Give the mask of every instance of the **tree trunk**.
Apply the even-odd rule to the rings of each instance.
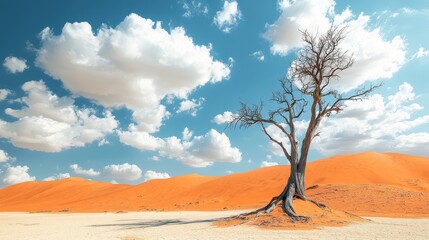
[[[295,211],[293,207],[293,199],[295,195],[296,189],[296,184],[295,179],[296,179],[291,173],[291,175],[288,180],[286,187],[285,185],[285,189],[283,192],[284,194],[281,199],[282,201],[282,208],[285,213],[294,220],[297,216]]]
[[[305,193],[305,177],[306,159],[304,162],[302,159],[298,165],[295,176],[296,187],[296,191],[295,195],[303,200],[307,200]]]
[[[308,220],[308,218],[303,216],[298,216],[293,207],[293,201],[294,197],[298,197],[304,200],[308,200],[305,196],[304,180],[305,174],[305,168],[300,171],[299,164],[291,164],[291,169],[289,178],[286,187],[285,185],[285,190],[281,193],[284,194],[281,199],[282,199],[282,206],[283,210],[288,216],[294,220]]]
[[[305,184],[304,180],[305,174],[305,167],[301,166],[301,169],[297,163],[291,164],[290,173],[288,180],[285,187],[279,195],[272,198],[270,202],[266,206],[251,212],[240,214],[240,216],[246,216],[255,214],[257,215],[261,213],[261,212],[268,213],[272,212],[276,207],[281,207],[284,213],[294,221],[307,221],[311,218],[304,216],[299,216],[295,211],[293,204],[293,200],[297,197],[305,201],[309,201],[315,204],[321,208],[325,208],[326,206],[309,199],[305,196]],[[295,161],[290,161],[293,163]]]
[[[298,172],[298,167],[296,164],[292,164],[290,170],[290,174],[286,185],[281,193],[277,196],[272,199],[266,206],[251,213],[257,213],[261,211],[265,211],[265,213],[269,213],[277,206],[280,201],[282,209],[291,219],[296,220],[307,220],[308,218],[302,216],[298,216],[294,209],[293,204],[293,200],[296,195],[306,201],[302,196],[306,196],[304,194],[305,189],[304,186],[304,172]]]

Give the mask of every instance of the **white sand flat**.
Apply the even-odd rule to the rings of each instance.
[[[402,239],[425,240],[429,239],[429,219],[370,218],[372,222],[364,223],[358,223],[343,227],[331,227],[318,230],[267,230],[246,226],[223,228],[214,227],[211,223],[214,219],[236,214],[240,211],[224,211],[220,212],[146,212],[114,213],[56,214],[38,213],[34,214],[26,213],[0,213],[0,240],[48,240],[77,239],[81,240],[112,239],[126,240],[177,239],[211,239],[215,240],[226,239],[283,239],[295,239],[299,240],[310,239],[328,240],[339,239],[357,239],[361,240],[386,239]]]

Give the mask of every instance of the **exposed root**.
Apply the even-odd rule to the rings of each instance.
[[[306,223],[310,221],[311,219],[310,217],[304,216],[295,216],[290,218],[293,220],[291,221],[295,222],[299,222]]]
[[[273,197],[271,201],[265,206],[261,208],[251,212],[245,213],[239,215],[237,216],[242,216],[242,217],[251,215],[255,214],[256,215],[260,215],[262,211],[264,214],[268,214],[274,210],[277,204],[280,200],[280,196],[275,196],[277,197]]]
[[[319,187],[319,185],[315,184],[317,185],[313,185],[305,189],[308,190],[315,189]]]
[[[232,226],[245,225],[256,226],[264,228],[279,229],[313,229],[322,226],[341,226],[346,225],[352,222],[366,221],[359,217],[343,212],[329,209],[322,204],[310,200],[304,201],[300,199],[293,200],[294,208],[292,205],[292,200],[288,201],[289,198],[281,200],[277,196],[270,201],[268,205],[255,211],[250,212],[223,219],[214,223],[218,226],[225,227]],[[272,212],[266,213],[267,209]],[[276,204],[272,207],[275,202]]]
[[[285,214],[290,218],[292,222],[308,222],[312,219],[310,217],[297,215],[297,214],[292,204],[292,200],[288,201],[289,200],[284,200],[282,204],[282,209]]]
[[[326,209],[328,207],[326,205],[315,201],[311,199],[307,199],[306,201],[310,201],[311,202],[317,206],[322,209]]]
[[[270,214],[276,207],[280,207],[284,213],[290,220],[292,222],[307,222],[311,221],[311,217],[298,215],[296,211],[293,206],[293,202],[291,198],[284,198],[285,192],[283,192],[278,196],[273,197],[269,203],[265,206],[254,211],[243,213],[237,216],[231,217],[237,220],[245,220],[245,222],[248,222],[249,216],[254,215],[254,219],[258,218],[257,217]],[[311,199],[309,199],[304,195],[295,195],[293,199],[299,199],[310,202],[322,209],[327,209],[326,205],[317,202]]]
[[[293,178],[290,178],[287,185],[279,195],[272,198],[270,202],[265,206],[254,211],[244,213],[232,218],[250,221],[249,217],[254,216],[255,219],[261,216],[269,214],[278,207],[281,208],[281,212],[283,212],[287,217],[285,220],[289,219],[292,222],[308,222],[312,219],[306,216],[302,216],[298,215],[293,206],[293,199],[300,199],[304,201],[308,201],[314,204],[320,208],[325,210],[326,206],[315,201],[307,198],[302,191],[296,191],[296,186],[293,181]]]

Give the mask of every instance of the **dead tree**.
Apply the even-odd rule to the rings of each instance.
[[[366,88],[359,89],[346,96],[333,88],[333,81],[341,80],[339,74],[353,65],[353,55],[339,46],[346,36],[346,28],[331,26],[327,32],[319,36],[311,34],[307,31],[302,32],[303,48],[297,52],[297,57],[291,64],[286,78],[280,81],[281,87],[279,91],[273,92],[271,100],[278,107],[273,110],[264,110],[264,104],[247,106],[243,102],[237,114],[229,124],[230,127],[248,128],[254,125],[259,125],[267,137],[281,148],[285,157],[290,164],[290,174],[287,182],[281,193],[275,197],[264,207],[246,215],[263,212],[269,213],[277,206],[281,206],[284,212],[293,220],[308,220],[306,216],[298,216],[293,207],[293,199],[297,198],[315,203],[320,207],[325,207],[307,198],[305,194],[305,173],[309,149],[313,139],[318,136],[317,130],[322,119],[340,111],[345,107],[344,102],[352,100],[360,100],[381,85],[372,85]],[[308,126],[302,138],[297,138],[295,122],[307,114],[309,118]],[[271,124],[279,129],[289,141],[283,142],[271,136],[267,129]],[[302,140],[300,146],[298,140]]]

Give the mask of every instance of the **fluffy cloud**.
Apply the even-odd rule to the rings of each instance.
[[[164,172],[159,172],[148,170],[150,171],[146,171],[144,175],[145,182],[154,179],[163,179],[170,178],[170,175],[168,173]]]
[[[113,164],[105,166],[102,172],[94,170],[93,168],[88,169],[84,169],[77,164],[70,165],[70,167],[76,175],[77,174],[82,175],[90,177],[97,177],[101,176],[101,177],[118,179],[127,180],[135,180],[139,179],[142,175],[142,171],[137,165],[126,163],[122,164]]]
[[[253,53],[249,55],[255,58],[256,59],[261,62],[265,60],[265,57],[263,52],[261,51],[255,51],[257,52],[253,52]]]
[[[28,68],[28,67],[26,64],[26,60],[17,58],[18,57],[8,56],[10,57],[6,57],[3,63],[3,66],[11,73],[18,73],[22,72]]]
[[[182,140],[176,137],[161,138],[155,137],[145,132],[131,131],[119,132],[120,141],[126,144],[142,150],[158,151],[161,156],[177,159],[187,165],[194,167],[205,167],[213,165],[216,162],[231,162],[233,163],[241,161],[241,153],[238,148],[232,147],[228,137],[224,133],[220,133],[213,129],[204,135],[191,137],[185,133],[186,137]]]
[[[421,46],[415,54],[414,54],[412,58],[414,59],[415,58],[421,58],[429,56],[429,50],[427,50],[422,47]]]
[[[143,151],[155,151],[159,149],[164,145],[164,141],[160,138],[158,138],[146,132],[140,131],[136,129],[129,129],[129,131],[118,131],[118,135],[120,139],[121,142],[127,145],[134,147]]]
[[[405,63],[405,55],[406,53],[404,40],[400,36],[396,36],[392,39],[387,41],[382,38],[381,29],[368,30],[370,18],[369,16],[359,15],[359,17],[346,23],[349,24],[349,33],[343,43],[343,47],[353,54],[355,61],[352,67],[343,72],[340,79],[333,83],[334,88],[338,89],[341,91],[348,91],[368,81],[371,81],[379,79],[390,79]]]
[[[320,128],[320,136],[315,139],[312,147],[316,149],[324,155],[330,155],[342,153],[349,153],[367,151],[378,151],[399,152],[417,155],[429,156],[429,150],[427,147],[429,143],[429,132],[416,132],[416,127],[429,124],[429,115],[424,115],[417,117],[412,116],[424,107],[414,102],[415,98],[415,94],[411,85],[407,83],[403,83],[399,88],[398,92],[385,98],[377,93],[362,101],[356,101],[346,102],[346,107],[344,111],[322,121]]]
[[[339,91],[345,92],[357,87],[367,81],[376,80],[382,78],[390,78],[405,62],[405,46],[404,41],[399,35],[390,40],[384,40],[382,36],[380,28],[371,29],[370,24],[370,16],[362,14],[356,17],[349,8],[339,14],[335,14],[334,10],[335,6],[334,0],[312,0],[286,1],[286,0],[279,3],[282,13],[278,20],[274,23],[268,26],[267,30],[264,36],[272,43],[271,50],[273,54],[285,55],[295,48],[300,48],[302,45],[300,30],[308,30],[311,34],[321,33],[327,30],[330,25],[331,19],[339,26],[348,26],[347,35],[343,42],[341,47],[353,54],[355,61],[353,67],[348,69],[341,74],[341,81],[332,82],[332,86]]]
[[[10,93],[10,91],[6,89],[0,89],[0,101],[1,101],[5,100]]]
[[[260,166],[261,168],[266,167],[276,166],[279,165],[277,162],[263,161],[262,162]]]
[[[8,185],[18,184],[19,183],[29,181],[35,181],[36,178],[34,176],[30,176],[28,172],[29,168],[28,166],[19,166],[19,165],[14,167],[12,166],[8,166],[3,175],[2,183],[7,186]]]
[[[43,81],[28,81],[21,87],[28,95],[20,100],[25,106],[21,109],[14,109],[8,108],[4,111],[9,115],[19,119],[13,122],[7,122],[0,119],[0,136],[9,140],[14,146],[34,150],[50,152],[58,152],[71,147],[81,147],[96,140],[101,140],[106,134],[110,134],[117,126],[117,122],[110,112],[106,111],[102,117],[97,117],[95,111],[91,109],[80,109],[73,105],[75,101],[68,97],[59,97],[51,92],[46,86]]]
[[[229,78],[230,67],[219,61],[214,60],[210,52],[212,46],[198,45],[194,44],[193,39],[186,34],[183,27],[176,27],[169,32],[162,28],[161,23],[140,17],[136,14],[129,14],[115,29],[104,25],[94,33],[91,25],[87,22],[73,23],[66,23],[63,28],[61,34],[55,36],[49,28],[44,29],[40,34],[41,46],[37,53],[36,64],[55,79],[60,79],[66,88],[70,90],[75,94],[91,99],[106,107],[126,107],[134,112],[133,118],[138,129],[151,133],[157,131],[169,113],[159,102],[166,97],[186,99],[192,90],[209,83],[215,83]]]
[[[207,15],[209,10],[207,5],[200,1],[195,0],[189,1],[185,0],[180,4],[182,4],[182,8],[183,8],[185,12],[184,13],[182,16],[188,18],[190,18],[196,15],[199,15],[204,14],[202,15]]]
[[[279,2],[279,6],[281,10],[281,14],[275,23],[269,25],[264,35],[265,38],[272,42],[271,50],[273,54],[285,55],[294,49],[302,46],[301,35],[300,30],[307,30],[313,33],[322,32],[329,28],[330,25],[328,16],[333,14],[333,9],[335,2],[332,0],[302,0],[294,1],[284,0]]]
[[[15,110],[8,107],[5,111],[7,114],[16,118],[22,118],[28,116],[45,116],[45,117],[59,122],[72,123],[76,121],[76,116],[73,104],[74,103],[73,99],[66,97],[59,97],[51,92],[47,87],[43,81],[30,81],[22,84],[22,89],[26,92],[27,96],[22,99],[22,102],[27,106],[21,109]]]
[[[179,113],[183,112],[187,112],[191,114],[191,116],[196,116],[197,112],[201,107],[205,99],[204,98],[200,98],[199,100],[194,99],[190,100],[187,99],[181,102],[179,108],[176,112]]]
[[[429,133],[427,132],[417,132],[419,133],[403,134],[398,136],[396,143],[396,147],[399,149],[410,154],[419,154],[423,156],[428,156],[429,152],[429,150],[427,150],[427,146],[429,146]]]
[[[236,115],[229,111],[225,111],[223,114],[219,114],[214,117],[213,121],[218,125],[227,123],[231,122]]]
[[[174,146],[175,142],[173,140],[171,144],[173,147],[171,147],[172,151],[169,151],[170,148],[167,147],[164,152],[167,156],[179,159],[184,163],[191,166],[198,167],[204,167],[212,165],[215,162],[232,162],[232,163],[241,161],[241,153],[238,148],[235,148],[231,146],[229,139],[224,133],[220,133],[213,129],[212,128],[209,132],[204,135],[194,137],[190,142],[184,141],[182,145],[183,147],[183,151],[181,154],[177,154],[176,149]],[[166,144],[169,144],[168,140]]]
[[[15,158],[10,157],[8,153],[3,150],[0,150],[0,163],[10,161],[8,160],[12,160]]]
[[[140,178],[142,174],[142,171],[137,165],[125,163],[124,164],[118,165],[112,164],[114,165],[109,165],[104,168],[103,175],[105,177],[118,179],[129,180],[136,180]]]
[[[129,129],[137,129],[141,131],[149,132],[150,133],[157,132],[160,128],[162,124],[163,120],[169,118],[170,114],[163,105],[158,105],[153,107],[143,108],[136,110],[133,112],[132,116],[134,120],[138,124],[130,124]]]
[[[90,177],[95,177],[100,176],[101,173],[91,168],[89,169],[83,169],[77,164],[74,164],[70,165],[70,167],[73,171],[75,174],[82,175]]]
[[[219,27],[219,29],[226,33],[229,33],[233,27],[237,25],[242,16],[240,10],[239,10],[237,1],[224,1],[224,4],[222,9],[216,13],[216,15],[213,20],[215,24]]]
[[[44,177],[43,181],[50,181],[63,179],[68,178],[70,178],[70,174],[68,173],[59,173],[59,174],[45,178]]]

